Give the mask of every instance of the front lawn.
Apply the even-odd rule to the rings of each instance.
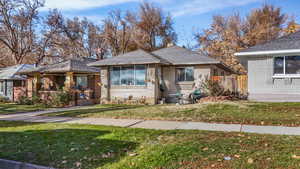
[[[276,168],[295,169],[300,167],[300,151],[299,147],[300,137],[292,136],[284,136],[264,135],[237,133],[214,132],[202,131],[166,131],[124,128],[96,126],[90,125],[58,124],[53,123],[47,124],[16,122],[4,122],[0,121],[0,158],[4,159],[15,160],[59,168],[90,169],[102,168],[117,169],[164,168],[181,169],[216,168],[220,169],[251,168]]]
[[[2,103],[0,103],[0,115],[10,114],[19,113],[30,112],[37,111],[45,109],[45,107],[40,105],[22,105],[11,103],[6,103],[8,104]]]
[[[81,117],[93,117],[116,118],[142,119],[151,120],[165,120],[188,121],[195,121],[208,122],[244,124],[267,125],[300,126],[300,103],[264,103],[242,102],[225,102],[223,103],[217,103],[201,104],[177,106],[175,105],[162,105],[146,106],[124,105],[97,105],[86,110],[71,111],[47,114],[49,116],[58,116]]]

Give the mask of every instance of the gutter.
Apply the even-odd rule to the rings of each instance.
[[[246,52],[238,52],[233,55],[236,56],[240,56],[238,57],[245,56],[263,56],[278,55],[285,54],[283,55],[299,54],[300,54],[300,49],[288,49],[286,50],[276,50],[262,51]]]

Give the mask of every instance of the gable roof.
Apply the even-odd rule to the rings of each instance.
[[[36,72],[43,73],[64,73],[68,72],[81,73],[97,73],[101,71],[97,68],[87,66],[88,63],[91,63],[91,60],[84,59],[84,60],[75,59],[71,59],[59,63],[48,65],[36,67],[28,70],[22,71],[21,74],[25,74],[38,73]]]
[[[143,50],[140,49],[135,51],[123,54],[113,57],[102,60],[93,63],[87,64],[90,66],[102,66],[121,65],[142,64],[171,64],[165,60],[161,58]]]
[[[21,65],[16,65],[12,66],[2,69],[1,70],[0,75],[0,79],[3,80],[24,80],[27,78],[18,74],[18,73],[24,71],[31,69],[35,66],[34,65],[26,64],[19,64]]]
[[[257,54],[258,55],[275,54],[295,52],[296,53],[300,53],[300,31],[294,33],[284,36],[283,36],[274,40],[269,41],[249,48],[235,54],[236,56],[249,55]]]
[[[217,60],[207,56],[201,54],[197,52],[192,51],[185,48],[180,47],[176,46],[171,46],[173,47],[164,48],[153,52],[154,55],[156,55],[161,58],[166,60],[172,64],[175,65],[187,65],[206,64],[218,64],[221,62]]]

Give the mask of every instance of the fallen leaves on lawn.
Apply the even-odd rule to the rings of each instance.
[[[251,158],[249,158],[247,162],[250,164],[251,164],[255,161]]]
[[[82,164],[80,162],[76,162],[75,165],[76,167],[80,167]]]
[[[300,159],[300,156],[294,155],[292,155],[292,158],[296,159]]]
[[[206,151],[210,148],[206,147],[201,150]]]

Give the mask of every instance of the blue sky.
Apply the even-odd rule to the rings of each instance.
[[[260,7],[262,4],[266,3],[273,4],[278,7],[281,7],[284,12],[295,17],[296,21],[300,24],[300,0],[147,0],[162,8],[166,13],[170,13],[173,17],[174,21],[174,27],[178,35],[178,44],[183,45],[188,44],[192,45],[196,43],[193,37],[194,33],[209,27],[209,25],[212,21],[212,16],[219,14],[224,15],[229,15],[238,11],[243,16],[250,12],[252,9]],[[102,20],[106,17],[108,12],[112,10],[119,9],[124,11],[129,10],[137,10],[139,3],[144,0],[46,0],[46,4],[42,11],[43,12],[47,11],[50,8],[57,8],[66,16],[71,18],[76,16],[81,18],[86,17],[90,20],[99,24],[101,24]]]

